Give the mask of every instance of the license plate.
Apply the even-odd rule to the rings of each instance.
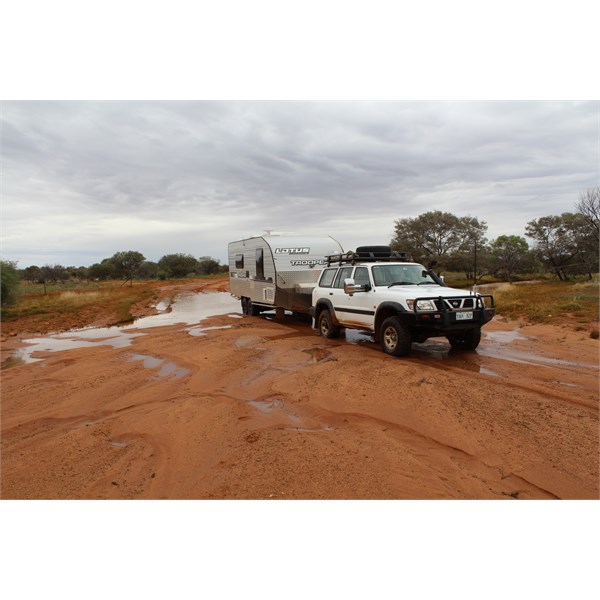
[[[473,318],[473,312],[471,311],[465,311],[461,312],[457,312],[456,315],[456,320],[459,321],[468,320],[472,320]]]

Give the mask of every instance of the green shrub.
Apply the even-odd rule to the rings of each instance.
[[[0,302],[2,306],[5,306],[15,304],[19,296],[19,288],[20,278],[16,268],[16,263],[11,261],[0,260]]]

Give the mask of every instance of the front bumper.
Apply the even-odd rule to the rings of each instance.
[[[495,314],[495,303],[492,295],[484,295],[474,296],[470,296],[445,298],[441,296],[437,298],[416,298],[414,302],[414,310],[410,313],[415,327],[441,332],[452,332],[478,328],[491,321]],[[429,300],[435,303],[437,311],[429,311],[419,310],[417,307],[420,300]]]

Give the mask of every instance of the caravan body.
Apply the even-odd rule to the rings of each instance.
[[[243,313],[257,315],[262,311],[279,307],[294,312],[309,313],[311,305],[311,294],[326,263],[325,257],[332,254],[344,253],[341,245],[331,237],[313,237],[267,234],[228,243],[228,257],[231,294],[241,300]]]

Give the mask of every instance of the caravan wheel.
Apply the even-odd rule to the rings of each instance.
[[[251,316],[256,316],[260,315],[260,309],[258,306],[254,305],[252,301],[249,299],[247,299],[247,306],[246,304],[247,310],[247,314]]]

